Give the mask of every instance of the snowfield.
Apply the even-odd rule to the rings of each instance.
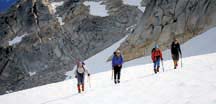
[[[101,1],[99,2],[90,1],[86,1],[83,3],[85,6],[89,6],[90,8],[90,14],[94,16],[98,16],[103,17],[109,16],[108,11],[106,9],[106,5],[103,5]]]
[[[173,68],[172,60],[169,59],[170,54],[169,50],[164,51],[164,62],[165,72],[162,72],[156,75],[154,74],[153,70],[153,66],[150,60],[150,57],[145,57],[126,62],[122,70],[122,74],[121,83],[116,86],[111,79],[111,68],[107,71],[98,73],[91,76],[91,87],[89,87],[89,82],[86,78],[86,92],[81,94],[77,94],[76,83],[76,79],[72,79],[61,82],[38,87],[5,95],[0,96],[1,104],[71,104],[69,103],[76,104],[114,104],[112,103],[119,104],[176,104],[216,104],[216,64],[216,47],[214,44],[216,37],[216,28],[213,28],[208,31],[194,38],[182,45],[182,49],[184,57],[183,60],[183,68],[179,67],[176,71]],[[90,70],[94,67],[87,64],[93,64],[97,66],[105,66],[101,68],[102,70],[112,63],[105,63],[99,62],[105,57],[98,57],[106,54],[106,52],[116,48],[121,42],[123,39],[109,48],[94,56],[85,61]],[[95,61],[100,63],[96,65]],[[111,55],[109,53],[107,56]],[[103,64],[107,64],[107,65],[101,65]]]

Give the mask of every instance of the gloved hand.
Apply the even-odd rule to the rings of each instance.
[[[75,78],[77,78],[77,75],[75,75]]]
[[[160,59],[163,61],[163,58]]]
[[[88,75],[89,76],[90,76],[89,72]]]

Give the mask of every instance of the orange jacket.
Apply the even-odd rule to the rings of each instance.
[[[152,54],[152,61],[156,61],[158,56],[159,57],[161,58],[159,59],[163,59],[161,50],[159,49],[157,49],[153,51]]]

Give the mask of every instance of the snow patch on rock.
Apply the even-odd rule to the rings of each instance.
[[[99,2],[89,1],[85,1],[83,4],[86,6],[90,6],[90,14],[96,16],[104,17],[109,16],[108,11],[106,9],[106,5],[103,5],[101,1]]]
[[[56,14],[56,8],[63,5],[64,3],[64,1],[59,1],[61,2],[52,2],[51,4],[52,8],[51,8],[54,14],[55,12]]]
[[[29,72],[29,75],[32,76],[36,74],[36,72]]]
[[[57,18],[59,23],[61,26],[65,24],[63,21],[62,17],[58,17],[57,15],[56,19]]]
[[[145,11],[145,6],[144,8],[141,4],[142,0],[123,0],[123,4],[127,5],[136,6],[143,12]]]
[[[16,36],[15,38],[10,41],[9,40],[9,44],[10,46],[20,43],[24,37],[28,35],[29,34],[25,34],[21,36]]]

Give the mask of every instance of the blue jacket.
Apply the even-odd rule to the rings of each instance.
[[[114,55],[112,59],[112,65],[113,67],[118,65],[122,65],[123,63],[123,57],[121,56],[119,57]]]

